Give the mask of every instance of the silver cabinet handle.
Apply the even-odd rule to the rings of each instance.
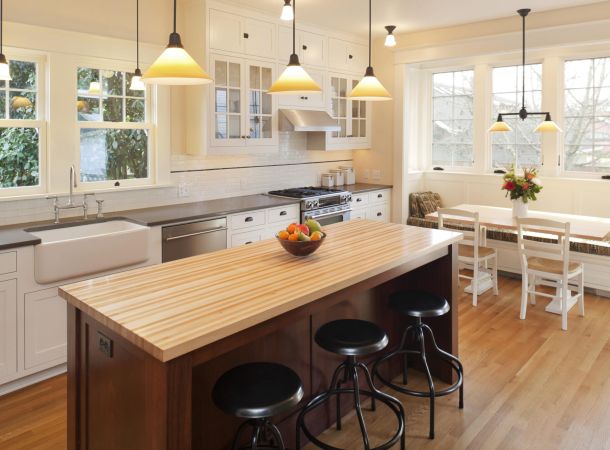
[[[191,233],[183,235],[176,236],[165,238],[165,241],[171,241],[199,235],[209,234],[210,233],[220,231],[227,230],[227,227],[218,227],[216,228],[199,232]]]
[[[251,222],[255,219],[253,217],[249,216],[247,217],[246,217],[244,221],[247,222]]]
[[[316,219],[331,216],[336,216],[341,215],[345,213],[353,211],[350,209],[347,210],[339,211],[311,216],[307,216],[310,218],[316,220]]]
[[[287,212],[285,211],[281,211],[279,215],[282,216],[286,216],[287,214]]]
[[[357,202],[361,202],[362,200],[362,198],[357,198],[356,200]]]

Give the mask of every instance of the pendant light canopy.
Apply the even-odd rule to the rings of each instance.
[[[131,82],[129,89],[133,91],[145,91],[146,88],[142,80],[142,74],[139,65],[139,0],[136,0],[136,68],[132,77]]]
[[[525,106],[525,57],[526,43],[525,39],[526,25],[526,18],[531,11],[530,9],[521,9],[516,12],[522,17],[522,102],[522,106],[519,112],[501,113],[499,114],[496,122],[489,128],[488,132],[505,132],[512,131],[511,127],[503,121],[503,116],[517,116],[523,121],[530,116],[545,116],[545,120],[535,129],[535,132],[561,132],[562,130],[558,127],[556,123],[552,121],[550,112],[528,112]]]
[[[284,21],[290,21],[294,20],[294,13],[293,8],[291,4],[291,0],[284,0],[284,5],[283,5],[281,14],[280,19]]]
[[[384,45],[387,47],[393,47],[397,45],[396,39],[393,33],[397,26],[389,25],[384,27],[386,29],[388,33],[385,39]]]
[[[369,45],[368,66],[362,79],[351,92],[350,98],[354,100],[373,101],[386,101],[392,99],[389,93],[376,77],[371,63],[372,55],[372,0],[369,0]]]
[[[6,81],[10,81],[12,79],[10,75],[10,71],[8,62],[3,52],[3,0],[0,0],[0,80]]]
[[[194,85],[211,83],[212,79],[184,49],[181,40],[180,35],[176,32],[177,8],[176,4],[178,0],[174,0],[174,8],[173,31],[169,37],[169,44],[163,52],[144,74],[142,80],[148,84],[171,85]]]
[[[298,56],[296,53],[296,0],[292,0],[293,18],[293,52],[290,57],[288,65],[281,75],[273,84],[267,92],[268,94],[281,95],[292,95],[307,94],[321,92],[320,86],[314,81],[300,64]]]

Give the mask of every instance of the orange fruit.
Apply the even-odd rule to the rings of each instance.
[[[310,237],[312,241],[316,241],[321,240],[323,235],[322,234],[320,231],[315,231]]]
[[[287,232],[289,231],[283,230],[278,233],[278,238],[282,240],[287,240],[289,237],[290,233]]]
[[[293,234],[295,233],[291,234],[290,234],[288,238],[289,241],[297,241],[298,239],[298,234]]]
[[[298,225],[299,224],[293,223],[287,227],[286,231],[291,234],[294,234],[297,229]]]

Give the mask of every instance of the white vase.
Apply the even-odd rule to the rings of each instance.
[[[512,200],[513,206],[512,210],[513,212],[513,217],[517,218],[520,217],[527,217],[528,211],[528,203],[524,203],[522,199],[514,199],[516,200]]]

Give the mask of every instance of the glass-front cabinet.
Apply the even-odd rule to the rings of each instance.
[[[341,148],[368,148],[370,141],[370,129],[369,106],[366,101],[352,100],[349,97],[351,90],[357,85],[360,80],[349,76],[337,75],[330,75],[330,107],[329,112],[332,118],[336,120],[341,129],[338,131],[330,133],[328,140],[329,144]]]
[[[273,82],[275,75],[275,64],[216,55],[211,58],[211,69],[214,79],[212,110],[212,126],[211,147],[275,146],[277,142],[276,109],[273,97],[266,93]]]

